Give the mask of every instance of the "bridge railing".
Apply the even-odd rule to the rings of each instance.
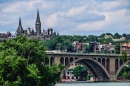
[[[78,52],[64,52],[58,51],[52,50],[54,51],[46,51],[47,54],[79,54],[92,55],[113,55],[120,56],[122,54],[118,54],[112,53],[113,54],[107,53],[90,53]]]

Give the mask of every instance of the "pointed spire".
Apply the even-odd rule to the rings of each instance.
[[[24,32],[24,31],[22,27],[21,18],[22,17],[19,17],[19,21],[18,28],[17,27],[16,33],[17,35],[25,33]]]
[[[41,23],[40,19],[39,10],[37,10],[37,14],[35,26],[36,30],[36,33],[41,33]]]
[[[39,12],[39,8],[37,11],[37,19],[40,19]]]
[[[40,23],[38,24],[42,23],[40,21],[39,9],[37,11],[36,23]]]
[[[19,26],[22,26],[21,19],[21,17],[19,17]]]

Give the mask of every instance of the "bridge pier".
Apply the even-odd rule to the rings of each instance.
[[[117,81],[117,76],[110,76],[109,79],[109,81]]]
[[[115,60],[115,58],[111,58],[110,61],[110,72],[109,81],[116,81],[117,79],[116,72],[115,63],[116,65]]]

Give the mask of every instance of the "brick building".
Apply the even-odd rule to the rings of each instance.
[[[130,54],[130,43],[124,43],[120,44],[120,52],[121,54],[124,50],[127,54]]]

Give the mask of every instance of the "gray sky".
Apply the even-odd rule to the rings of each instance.
[[[29,27],[33,28],[35,31],[35,25],[37,9],[39,9],[40,16],[41,20],[42,29],[52,28],[56,31],[58,31],[60,35],[91,35],[89,34],[96,35],[100,35],[101,33],[105,33],[109,32],[113,34],[117,32],[120,34],[125,33],[130,33],[130,0],[0,0],[0,32],[5,32],[9,31],[13,33],[15,33],[16,30],[18,26],[18,21],[20,16],[22,20],[22,25],[25,30]]]

